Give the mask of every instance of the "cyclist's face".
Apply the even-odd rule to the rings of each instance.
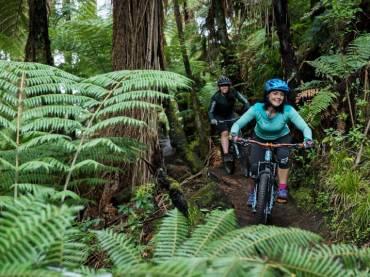
[[[280,106],[283,103],[285,95],[283,91],[273,91],[268,94],[268,99],[271,104],[276,107]]]
[[[224,94],[229,92],[229,85],[222,85],[220,86],[219,86],[221,93],[223,93]]]

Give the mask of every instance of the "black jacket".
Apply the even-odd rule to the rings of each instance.
[[[208,110],[208,116],[210,120],[215,119],[215,117],[217,117],[228,118],[232,116],[234,111],[235,101],[236,99],[243,104],[243,112],[245,112],[250,106],[248,100],[237,91],[233,89],[232,89],[225,95],[218,91],[212,96],[211,103]],[[227,94],[231,94],[232,95],[227,95]]]

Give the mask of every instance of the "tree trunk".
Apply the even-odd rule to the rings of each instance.
[[[232,44],[228,36],[227,29],[226,19],[225,0],[213,0],[214,3],[213,6],[215,10],[215,20],[217,28],[216,35],[217,39],[220,44],[220,51],[222,55],[223,61],[222,66],[224,70],[225,75],[229,77],[233,82],[233,84],[237,84],[242,82],[240,75],[240,64],[236,61],[234,49]]]
[[[131,69],[164,69],[164,59],[162,46],[163,38],[163,6],[161,0],[113,0],[113,50],[112,54],[114,70]]]
[[[282,62],[284,73],[284,78],[291,81],[290,83],[293,87],[297,85],[299,80],[298,75],[296,60],[293,47],[292,42],[290,31],[290,24],[288,12],[288,0],[273,0],[273,4],[275,23],[280,44],[280,50]]]
[[[185,45],[185,41],[182,22],[182,17],[180,11],[178,0],[174,0],[174,11],[177,27],[178,32],[181,51],[186,74],[188,78],[192,79],[196,82],[192,89],[191,94],[191,98],[192,108],[194,112],[194,116],[196,128],[197,128],[200,140],[200,146],[201,154],[204,158],[207,153],[207,145],[204,143],[207,142],[207,136],[205,132],[205,129],[202,123],[201,116],[201,111],[199,101],[197,97],[197,94],[194,88],[196,86],[198,87],[200,84],[200,80],[199,80],[193,76],[186,47]]]
[[[29,33],[25,49],[25,61],[33,62],[37,62],[50,65],[53,65],[53,59],[51,53],[50,41],[48,31],[48,9],[47,0],[28,0],[29,10]]]
[[[163,43],[163,4],[161,0],[113,0],[113,49],[112,53],[113,65],[113,70],[153,69],[161,70],[164,66]],[[110,130],[110,134],[115,133],[115,135],[132,137],[149,147],[141,157],[149,162],[153,162],[154,158],[158,163],[159,145],[157,129],[157,115],[155,111],[151,112],[145,112],[136,110],[127,115],[147,122],[151,129],[150,131],[123,126],[121,130]],[[152,176],[145,162],[140,159],[137,163],[126,166],[126,172],[125,176],[120,176],[120,184],[133,186],[149,182]]]

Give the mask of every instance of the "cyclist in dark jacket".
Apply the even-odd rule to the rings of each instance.
[[[231,89],[231,83],[230,79],[222,75],[217,82],[219,89],[212,97],[211,103],[209,107],[208,114],[211,125],[215,125],[216,132],[221,135],[221,144],[224,156],[223,155],[224,161],[228,161],[232,160],[232,156],[228,153],[229,149],[229,131],[233,123],[232,119],[234,118],[234,108],[236,100],[237,100],[243,104],[243,113],[250,107],[248,100],[244,97],[237,91],[235,89]]]

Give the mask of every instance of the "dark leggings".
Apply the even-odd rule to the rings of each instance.
[[[255,144],[251,144],[250,154],[250,158],[251,170],[252,177],[256,177],[258,172],[258,162],[260,161],[264,161],[265,153],[266,149],[262,148],[259,146]],[[278,167],[282,169],[286,169],[289,168],[289,159],[290,149],[286,147],[281,147],[283,148],[278,148],[276,149],[276,153],[278,165]],[[283,143],[290,143],[292,142],[292,138],[290,134],[288,134],[275,140],[271,141],[265,140],[259,137],[254,134],[253,137],[254,140],[264,143],[266,142]]]

